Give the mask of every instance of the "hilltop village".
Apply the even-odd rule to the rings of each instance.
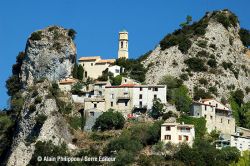
[[[150,117],[150,113],[152,112],[153,106],[156,101],[160,101],[163,107],[167,107],[167,85],[146,85],[127,77],[123,76],[124,68],[115,64],[116,59],[103,59],[99,56],[91,56],[89,57],[80,57],[78,60],[79,65],[81,65],[83,69],[83,80],[92,82],[85,86],[79,86],[80,81],[72,77],[61,80],[58,82],[60,90],[67,92],[71,92],[73,89],[72,97],[74,102],[82,105],[82,110],[86,121],[84,128],[85,131],[91,131],[95,123],[97,118],[105,112],[111,109],[122,113],[125,119],[139,119],[143,116],[143,120],[153,120]],[[229,146],[236,147],[241,151],[250,150],[250,130],[236,126],[235,121],[232,115],[232,111],[225,105],[212,98],[207,99],[200,99],[193,102],[189,112],[190,117],[194,117],[199,118],[203,117],[206,121],[206,126],[208,133],[215,132],[215,131],[220,133],[220,140],[215,140],[216,147],[220,149]],[[176,122],[176,118],[169,118],[161,125],[161,141],[165,143],[169,143],[179,144],[185,142],[191,146],[192,146],[195,138],[195,125]],[[128,32],[125,30],[119,32],[119,42],[118,59],[129,59],[128,44]],[[111,85],[109,77],[106,81],[100,81],[100,79],[105,73],[109,73],[109,76],[120,78],[120,82],[115,85]],[[176,113],[178,118],[178,112],[174,112]]]
[[[250,31],[240,27],[237,16],[230,11],[226,9],[218,11],[208,12],[198,21],[193,22],[191,16],[187,16],[186,22],[180,24],[180,29],[166,35],[154,49],[135,59],[129,59],[129,31],[123,30],[118,33],[118,51],[115,59],[105,59],[100,56],[79,56],[74,42],[77,32],[73,29],[68,29],[58,26],[50,26],[32,33],[27,41],[25,50],[17,55],[16,62],[12,67],[12,74],[5,83],[9,97],[9,108],[0,112],[0,161],[9,166],[40,165],[115,165],[119,166],[132,165],[167,165],[172,166],[176,165],[239,166],[248,164],[250,152],[250,76],[249,60]],[[67,161],[54,161],[54,155]],[[66,162],[72,159],[80,160],[73,162]]]

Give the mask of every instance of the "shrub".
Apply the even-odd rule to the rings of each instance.
[[[20,82],[19,77],[16,75],[14,75],[10,77],[9,78],[6,82],[6,86],[8,95],[11,96],[15,95],[21,88],[22,86]]]
[[[175,105],[176,109],[182,113],[185,112],[183,113],[188,113],[190,109],[191,103],[192,101],[189,95],[188,94],[188,88],[184,85],[183,85],[178,88],[174,89],[172,95],[172,100],[171,100]]]
[[[34,41],[38,40],[41,40],[42,38],[42,31],[36,31],[38,32],[33,32],[31,35],[30,40],[36,40]]]
[[[77,82],[77,83],[73,85],[71,90],[72,94],[75,94],[80,95],[84,92],[82,92],[83,84],[79,82]]]
[[[38,126],[42,126],[47,119],[47,116],[44,114],[39,114],[36,118],[36,123]]]
[[[68,33],[68,37],[69,36],[74,40],[75,39],[75,35],[78,33],[73,29],[69,29]]]
[[[197,52],[196,56],[197,58],[202,57],[209,57],[209,53],[206,51],[202,50],[202,51]]]
[[[200,84],[207,85],[208,83],[207,79],[203,78],[200,78],[199,81]]]
[[[207,41],[203,40],[199,40],[197,44],[198,46],[202,48],[206,48],[207,46]]]
[[[167,111],[169,112],[163,114],[162,119],[165,120],[169,119],[171,117],[177,117],[177,115],[171,111]]]
[[[215,51],[217,48],[215,44],[210,44],[209,47],[214,49]]]
[[[207,63],[211,68],[216,68],[217,66],[217,61],[214,59],[209,59]]]
[[[222,65],[225,70],[230,69],[231,71],[233,64],[231,62],[227,62],[223,61],[222,64]]]
[[[122,76],[120,75],[118,75],[112,79],[112,85],[120,85],[122,81]]]
[[[83,129],[84,121],[85,120],[81,117],[73,116],[75,117],[68,117],[68,121],[70,126],[76,130],[79,129]]]
[[[163,112],[165,111],[164,108],[164,104],[162,104],[160,99],[156,98],[158,99],[154,99],[153,102],[152,110],[149,114],[152,118],[157,119],[161,116],[162,116]]]
[[[192,44],[191,40],[190,40],[186,38],[180,42],[179,45],[178,49],[184,54],[187,54],[189,49],[190,48]]]
[[[209,87],[209,92],[210,92],[215,95],[216,95],[217,97],[218,93],[217,87],[213,86],[211,87]]]
[[[240,106],[242,106],[240,105],[244,103],[243,98],[244,100],[244,93],[241,89],[237,89],[237,90],[231,93],[231,95],[235,102]]]
[[[215,19],[220,23],[227,29],[232,26],[235,27],[237,26],[238,20],[237,16],[232,13],[231,13],[227,16],[226,14],[221,12],[217,12],[216,16],[215,14]]]
[[[249,94],[250,90],[250,87],[248,85],[245,89],[246,94]]]
[[[94,130],[100,129],[101,131],[115,129],[122,129],[125,123],[125,120],[123,116],[120,112],[115,111],[111,109],[110,109],[106,112],[105,112],[100,116],[97,119],[94,126],[93,127]]]
[[[33,104],[32,103],[29,107],[29,111],[31,112],[35,112],[36,110],[36,106]]]
[[[193,96],[194,100],[196,100],[210,98],[212,97],[210,92],[207,92],[203,89],[197,88],[199,87],[194,87],[194,98]]]
[[[38,96],[37,98],[36,96],[35,103],[36,104],[38,104],[42,102],[42,97]]]
[[[242,28],[241,28],[239,32],[240,38],[242,42],[245,47],[249,47],[250,45],[250,31],[246,29]]]
[[[183,74],[180,75],[180,78],[185,81],[187,81],[189,78],[188,74],[183,73]]]
[[[199,58],[193,57],[194,58],[190,58],[184,61],[184,63],[188,65],[189,69],[191,69],[193,71],[198,72],[207,71],[207,67],[204,65],[204,61],[203,60]]]
[[[52,85],[49,89],[51,93],[54,97],[57,97],[59,92],[59,87],[57,83],[52,83]]]

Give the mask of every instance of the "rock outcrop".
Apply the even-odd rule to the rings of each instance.
[[[183,53],[178,49],[178,45],[172,46],[163,50],[160,45],[156,47],[148,57],[147,59],[142,62],[148,69],[146,76],[146,83],[150,84],[159,82],[163,76],[170,75],[179,78],[184,74],[189,78],[184,79],[184,83],[189,89],[192,96],[194,87],[197,86],[206,90],[210,87],[216,87],[218,94],[213,96],[219,100],[222,97],[228,97],[230,91],[240,88],[245,92],[245,88],[250,85],[250,59],[247,57],[246,52],[247,48],[243,46],[239,34],[240,27],[238,23],[234,26],[230,26],[227,28],[215,19],[215,14],[220,13],[227,15],[231,15],[231,11],[217,11],[219,12],[207,13],[202,19],[208,20],[204,35],[198,36],[192,36],[188,39],[191,41],[191,45],[187,53]],[[201,59],[204,63],[206,71],[198,72],[191,71],[186,62],[184,61],[194,57]],[[213,67],[209,66],[208,61],[212,59],[217,64]],[[209,82],[205,85],[198,81],[202,78]],[[250,100],[250,94],[245,93],[245,100]],[[227,63],[230,66],[226,67]]]
[[[75,63],[76,55],[76,48],[71,36],[68,35],[68,30],[59,27],[53,26],[40,31],[34,32],[28,40],[25,52],[25,57],[21,67],[20,81],[24,86],[20,93],[24,101],[23,106],[18,116],[17,125],[15,128],[15,134],[8,159],[7,164],[9,166],[21,166],[28,165],[30,160],[31,159],[35,149],[35,145],[37,141],[51,141],[56,145],[60,145],[65,142],[70,150],[76,148],[72,143],[72,135],[69,130],[69,126],[64,117],[60,112],[58,103],[52,91],[53,87],[52,85],[54,81],[57,81],[62,78],[69,77]],[[72,98],[68,98],[68,102],[72,102]]]
[[[38,80],[43,78],[47,78],[51,81],[54,80],[58,80],[70,76],[72,68],[75,63],[76,59],[76,48],[71,36],[69,36],[69,30],[67,30],[57,26],[53,26],[42,30],[37,31],[31,34],[31,35],[27,42],[25,53],[26,53],[21,70],[21,75],[22,81],[24,85],[32,85],[34,80]]]

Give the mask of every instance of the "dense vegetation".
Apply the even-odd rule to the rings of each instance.
[[[115,64],[120,66],[124,68],[125,70],[124,74],[122,75],[127,76],[140,82],[144,82],[145,80],[145,75],[147,70],[146,70],[140,62],[139,60],[130,59],[120,58],[116,60]]]
[[[124,125],[125,121],[125,119],[121,113],[113,110],[114,109],[109,109],[109,110],[105,112],[100,116],[96,119],[95,125],[93,127],[94,130],[98,130],[98,129],[102,131],[107,130],[118,129],[122,129]]]
[[[246,29],[242,28],[241,28],[239,32],[240,37],[242,42],[244,46],[249,47],[250,45],[250,31]]]

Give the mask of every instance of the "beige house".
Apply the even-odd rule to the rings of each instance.
[[[114,109],[121,112],[125,115],[129,114],[132,111],[146,111],[151,109],[153,105],[153,99],[158,98],[160,99],[162,103],[166,104],[166,86],[164,85],[148,85],[128,84],[123,84],[119,86],[106,86],[105,89],[105,110],[107,110],[110,108]]]
[[[102,60],[100,56],[93,56],[91,57],[82,57],[78,60],[80,65],[82,65],[84,69],[84,78],[90,77],[91,78],[96,79],[103,74],[101,73],[106,70],[110,65],[114,64],[115,60],[116,59],[108,59]]]
[[[194,125],[185,124],[175,123],[163,123],[161,126],[161,141],[165,143],[170,143],[168,142],[175,144],[183,143],[187,143],[190,146],[192,146],[193,143],[195,138],[195,134]]]
[[[65,78],[67,79],[60,80],[58,84],[59,84],[59,88],[63,91],[71,91],[72,86],[77,82],[77,80],[72,78]]]
[[[213,99],[202,99],[200,100],[192,103],[191,116],[198,117],[204,117],[206,120],[206,125],[208,132],[211,132],[213,130],[221,131],[224,134],[234,134],[235,132],[235,120],[232,116],[232,111],[224,105],[221,103]]]

